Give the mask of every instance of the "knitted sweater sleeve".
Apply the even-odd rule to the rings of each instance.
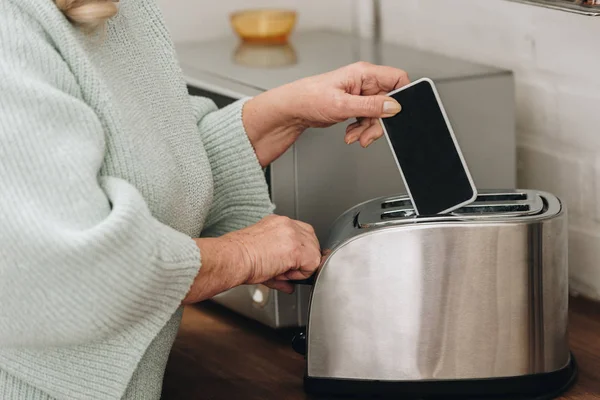
[[[213,205],[210,210],[202,236],[217,236],[252,225],[273,212],[274,207],[270,200],[269,192],[264,173],[257,159],[256,155],[245,131],[242,121],[243,104],[249,99],[240,100],[219,110],[211,99],[199,97],[191,97],[192,105],[197,119],[200,134],[211,165],[214,183],[214,194]]]
[[[0,12],[0,346],[5,348],[58,346],[92,342],[135,325],[143,325],[158,332],[179,306],[200,268],[200,252],[192,239],[153,218],[145,201],[137,189],[124,180],[111,176],[101,176],[100,172],[106,150],[103,126],[94,111],[81,99],[77,82],[66,64],[39,27],[14,23],[10,13]]]

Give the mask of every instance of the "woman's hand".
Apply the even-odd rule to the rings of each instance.
[[[399,113],[402,107],[392,98],[384,94],[410,83],[405,71],[391,67],[379,66],[361,62],[344,67],[325,74],[299,80],[261,94],[246,103],[243,117],[245,128],[263,168],[286,151],[307,127],[325,127],[356,117],[358,121],[349,125],[346,131],[345,140],[348,145],[357,141],[365,148],[384,133],[377,119],[389,117]]]
[[[321,263],[321,254],[319,244],[313,229],[310,225],[281,216],[273,215],[266,217],[256,224],[244,229],[230,233],[218,238],[206,238],[196,239],[202,258],[202,265],[193,285],[183,302],[185,304],[193,303],[210,298],[219,293],[243,284],[264,284],[272,288],[289,293],[293,292],[294,285],[286,281],[306,279],[314,273]]]
[[[243,249],[245,264],[250,266],[250,273],[244,283],[255,284],[261,283],[273,288],[291,293],[295,287],[286,280],[302,280],[308,278],[314,273],[321,263],[322,258],[319,243],[312,226],[303,222],[272,214],[253,226],[225,235]]]

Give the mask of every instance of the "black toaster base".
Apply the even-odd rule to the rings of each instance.
[[[571,354],[570,363],[562,369],[548,373],[505,378],[496,378],[469,380],[421,381],[407,381],[399,382],[347,380],[305,377],[304,385],[307,392],[318,397],[325,397],[392,398],[430,400],[448,399],[475,400],[550,400],[558,397],[572,386],[577,379],[578,369],[575,357]]]

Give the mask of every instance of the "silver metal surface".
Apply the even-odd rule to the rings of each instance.
[[[295,49],[298,59],[295,65],[283,68],[249,68],[235,63],[233,58],[239,43],[235,37],[177,45],[177,51],[188,85],[202,91],[201,95],[213,98],[229,97],[231,101],[247,96],[252,96],[293,80],[325,72],[359,60],[376,61],[407,70],[411,79],[427,76],[434,79],[478,190],[500,187],[516,187],[516,155],[513,75],[508,71],[467,62],[407,47],[375,42],[371,39],[360,40],[360,53],[356,53],[357,41],[353,35],[319,31],[294,34],[290,44]],[[278,214],[301,220],[313,225],[322,245],[327,240],[333,221],[350,207],[370,199],[406,192],[389,147],[384,140],[375,141],[367,150],[357,145],[348,146],[343,142],[346,122],[329,128],[307,130],[291,148],[270,166],[271,195]],[[288,295],[272,291],[263,307],[255,307],[249,288],[235,288],[215,298],[219,303],[273,327],[305,325],[310,287],[300,286],[294,295]]]
[[[310,304],[308,334],[308,376],[325,378],[398,381],[409,380],[494,378],[554,371],[565,366],[569,359],[567,340],[568,275],[566,210],[557,198],[547,193],[528,191],[514,191],[529,196],[525,202],[534,208],[539,197],[544,206],[535,213],[512,214],[500,219],[497,212],[446,217],[418,222],[411,218],[400,218],[392,225],[361,227],[355,222],[362,212],[382,207],[382,200],[378,199],[354,207],[336,221],[327,247],[332,251],[317,277]]]

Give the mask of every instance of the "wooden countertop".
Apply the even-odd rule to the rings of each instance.
[[[182,324],[167,365],[162,400],[239,400],[306,400],[311,398],[303,392],[302,383],[305,365],[305,360],[291,349],[291,331],[277,332],[241,317],[211,302],[185,308]],[[600,305],[581,299],[572,299],[570,313],[570,336],[571,348],[578,360],[580,371],[578,383],[560,399],[567,400],[583,400],[600,399]]]

